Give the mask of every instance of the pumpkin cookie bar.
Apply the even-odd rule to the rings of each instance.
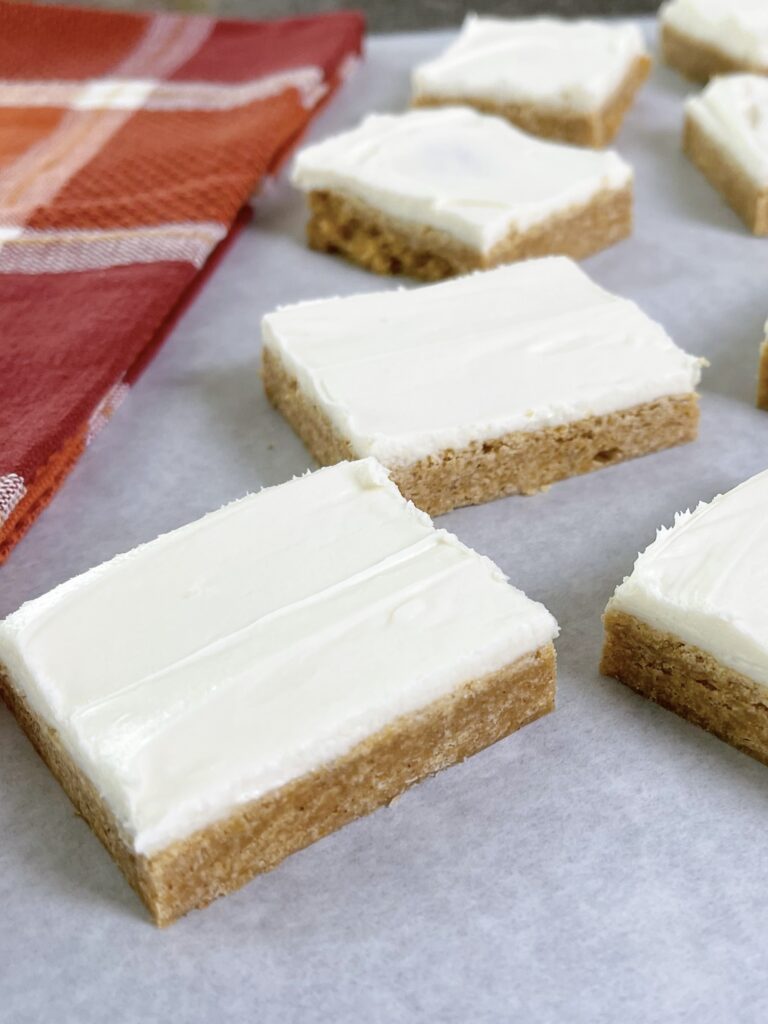
[[[586,146],[603,146],[612,140],[652,65],[639,30],[631,24],[568,20],[548,17],[506,20],[468,15],[458,39],[441,56],[417,68],[413,74],[413,106],[469,105],[483,112],[499,115],[534,135]]]
[[[700,94],[687,100],[684,140],[684,149],[687,155],[744,221],[755,235],[768,236],[768,77],[742,74],[725,76],[713,80]]]
[[[307,230],[309,244],[318,250],[340,254],[380,274],[405,274],[425,280],[435,280],[534,256],[560,254],[581,258],[627,237],[632,227],[632,170],[613,151],[600,152],[536,139],[498,117],[484,115],[464,106],[410,111],[399,115],[371,115],[357,128],[301,151],[293,170],[293,183],[309,195],[310,217]]]
[[[100,566],[25,605],[0,624],[0,691],[37,749],[160,925],[233,890],[301,848],[389,801],[420,778],[465,758],[554,708],[556,623],[546,609],[509,585],[497,566],[466,547],[404,500],[381,466],[372,459],[335,466],[252,495]]]
[[[513,493],[533,493],[558,480],[694,439],[698,424],[697,386],[701,362],[678,349],[663,330],[633,303],[602,290],[570,259],[550,256],[427,287],[303,303],[268,314],[263,323],[263,375],[267,394],[322,464],[372,454],[385,464],[403,493],[431,515]]]
[[[660,532],[656,540],[637,560],[632,574],[619,586],[606,611],[602,671],[763,762],[768,764],[768,472],[764,472],[712,501],[677,517],[674,527]]]
[[[758,396],[757,403],[759,408],[768,411],[768,323],[766,326],[766,337],[761,347],[760,354],[760,360],[758,382]]]
[[[660,8],[660,31],[662,51],[666,63],[694,81],[706,81],[716,75],[742,71],[768,75],[768,20],[765,0],[669,0]]]

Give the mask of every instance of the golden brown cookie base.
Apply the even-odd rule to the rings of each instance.
[[[759,74],[768,74],[768,67],[738,61],[721,50],[687,35],[667,25],[661,25],[661,47],[664,61],[691,80],[699,82],[705,82],[715,75],[737,72],[749,72]]]
[[[660,632],[630,614],[609,610],[604,617],[605,641],[600,669],[603,674],[616,678],[637,692],[674,712],[762,762],[768,764],[768,691],[753,681],[725,666],[709,654],[671,634]]]
[[[632,188],[631,184],[619,190],[603,190],[586,205],[572,207],[523,232],[515,230],[489,252],[484,254],[456,240],[446,232],[393,218],[352,197],[328,191],[309,192],[310,218],[307,225],[308,244],[316,250],[339,254],[376,273],[392,275],[403,274],[427,281],[434,281],[531,257],[558,254],[580,259],[617,242],[629,235],[632,229]]]
[[[426,94],[414,97],[412,105],[417,107],[470,106],[484,113],[502,117],[533,135],[582,146],[599,147],[607,145],[616,135],[627,111],[632,104],[637,92],[648,76],[652,63],[648,56],[644,55],[635,59],[624,80],[614,94],[602,107],[590,112],[581,112],[550,108],[533,103],[501,103],[466,96],[442,97]]]
[[[683,148],[685,153],[727,202],[739,215],[754,234],[760,236],[768,236],[768,189],[762,189],[752,181],[739,164],[720,146],[713,140],[689,113],[685,122]]]
[[[615,413],[587,418],[570,424],[534,431],[517,431],[489,441],[475,442],[460,450],[448,450],[405,466],[388,466],[390,475],[405,497],[433,516],[461,506],[480,503],[515,493],[530,494],[542,490],[553,482],[696,439],[699,419],[698,398],[694,393],[663,398]],[[270,401],[285,417],[318,462],[324,465],[361,457],[331,423],[325,412],[302,391],[295,379],[271,350],[263,349],[263,382]]]
[[[166,925],[191,910],[239,888],[257,874],[273,868],[288,855],[385,804],[424,777],[464,759],[554,709],[556,670],[554,646],[549,644],[492,674],[465,684],[416,713],[400,717],[332,763],[242,807],[228,817],[149,857],[135,854],[121,836],[111,812],[63,747],[56,732],[39,718],[0,670],[0,693],[38,751],[78,810],[116,861],[159,925]]]
[[[768,339],[761,345],[758,385],[758,393],[757,404],[759,408],[768,411]]]

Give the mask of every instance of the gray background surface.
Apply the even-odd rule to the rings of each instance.
[[[655,11],[659,5],[659,0],[476,0],[468,5],[464,0],[338,0],[327,2],[320,0],[90,0],[88,5],[120,9],[162,9],[216,13],[224,17],[264,18],[343,9],[356,9],[365,11],[371,31],[386,32],[451,26],[461,21],[468,9],[481,13],[514,16],[546,13],[573,16],[600,15],[627,15]],[[66,3],[82,4],[82,0],[62,0]]]
[[[637,227],[632,239],[585,262],[601,284],[638,300],[688,350],[708,357],[700,442],[560,484],[538,497],[515,497],[441,517],[440,523],[498,562],[517,584],[549,606],[561,622],[559,699],[556,713],[411,791],[397,803],[294,856],[272,873],[163,932],[154,929],[112,862],[71,807],[6,710],[0,707],[0,1020],[2,1024],[257,1021],[261,1024],[395,1022],[573,1024],[641,1024],[676,1021],[716,1024],[764,1022],[768,1013],[768,904],[767,867],[768,769],[597,674],[603,606],[639,551],[674,513],[729,487],[768,464],[768,416],[753,407],[757,349],[768,308],[765,241],[753,239],[680,153],[682,101],[690,86],[661,67],[631,113],[617,144],[637,172]],[[100,434],[54,502],[0,571],[0,615],[81,570],[260,486],[279,482],[313,465],[301,444],[263,397],[257,373],[259,317],[280,302],[396,286],[302,246],[302,201],[280,180],[259,199],[255,224],[241,237],[109,426]],[[373,39],[364,66],[311,130],[315,139],[354,123],[365,111],[403,108],[410,66],[440,50],[448,35],[416,35]]]

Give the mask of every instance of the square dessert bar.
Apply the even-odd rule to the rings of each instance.
[[[0,624],[0,691],[41,755],[160,925],[239,887],[293,852],[388,802],[414,782],[472,754],[554,708],[556,623],[546,609],[509,585],[497,567],[459,542],[404,500],[382,467],[373,459],[336,466],[254,494],[81,575],[26,605]]]
[[[484,112],[501,116],[534,135],[586,146],[604,146],[617,134],[625,114],[652,66],[640,32],[634,25],[591,21],[573,21],[547,17],[507,20],[468,15],[458,39],[439,57],[415,69],[413,76],[413,105],[418,106],[469,105]]]
[[[768,323],[766,326],[766,337],[761,347],[760,354],[760,360],[758,382],[758,394],[757,403],[759,408],[768,411]]]
[[[665,61],[693,81],[705,81],[716,75],[739,71],[768,74],[768,6],[764,0],[669,0],[660,8],[661,45]]]
[[[755,235],[768,236],[768,77],[740,74],[715,78],[700,94],[687,100],[684,139],[684,150],[686,154],[743,220]]]
[[[293,183],[309,194],[310,218],[307,228],[309,244],[320,251],[340,253],[377,273],[403,274],[432,281],[533,256],[560,254],[581,258],[629,235],[632,224],[632,170],[615,153],[588,150],[535,139],[500,118],[481,114],[465,106],[368,116],[359,127],[301,151],[293,170]]]
[[[654,543],[638,557],[631,575],[619,586],[605,612],[605,643],[600,670],[763,762],[768,764],[768,472],[764,472],[710,503],[678,516],[673,528],[660,531]]]
[[[698,422],[697,387],[701,362],[678,349],[663,330],[631,302],[604,292],[567,258],[550,256],[426,287],[303,303],[270,313],[263,321],[263,378],[267,394],[322,464],[371,454],[387,466],[404,495],[432,514],[514,493],[533,493],[558,480],[696,438]]]

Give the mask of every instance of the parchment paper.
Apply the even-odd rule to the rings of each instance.
[[[239,892],[161,932],[150,925],[138,901],[4,708],[0,708],[0,1021],[7,1022],[314,1022],[389,1024],[402,1021],[479,1022],[758,1022],[768,1013],[768,769],[597,674],[603,606],[637,553],[676,512],[735,484],[768,465],[768,416],[753,408],[758,343],[768,310],[768,242],[754,239],[679,151],[683,99],[690,87],[671,71],[659,67],[626,123],[616,147],[636,166],[637,224],[634,238],[585,262],[599,283],[639,301],[683,347],[712,361],[703,386],[703,427],[699,443],[557,485],[541,497],[516,497],[444,516],[440,523],[498,562],[518,586],[547,604],[562,624],[558,712],[417,788],[393,805],[302,852]],[[243,235],[111,423],[93,444],[61,492],[0,572],[0,615],[76,573],[262,485],[281,482],[313,465],[301,444],[264,398],[257,373],[260,316],[282,302],[396,286],[303,247],[303,201],[280,181],[258,200],[255,224]],[[445,46],[447,34],[373,38],[364,66],[311,130],[315,139],[353,124],[368,110],[400,110],[407,100],[409,67]]]

